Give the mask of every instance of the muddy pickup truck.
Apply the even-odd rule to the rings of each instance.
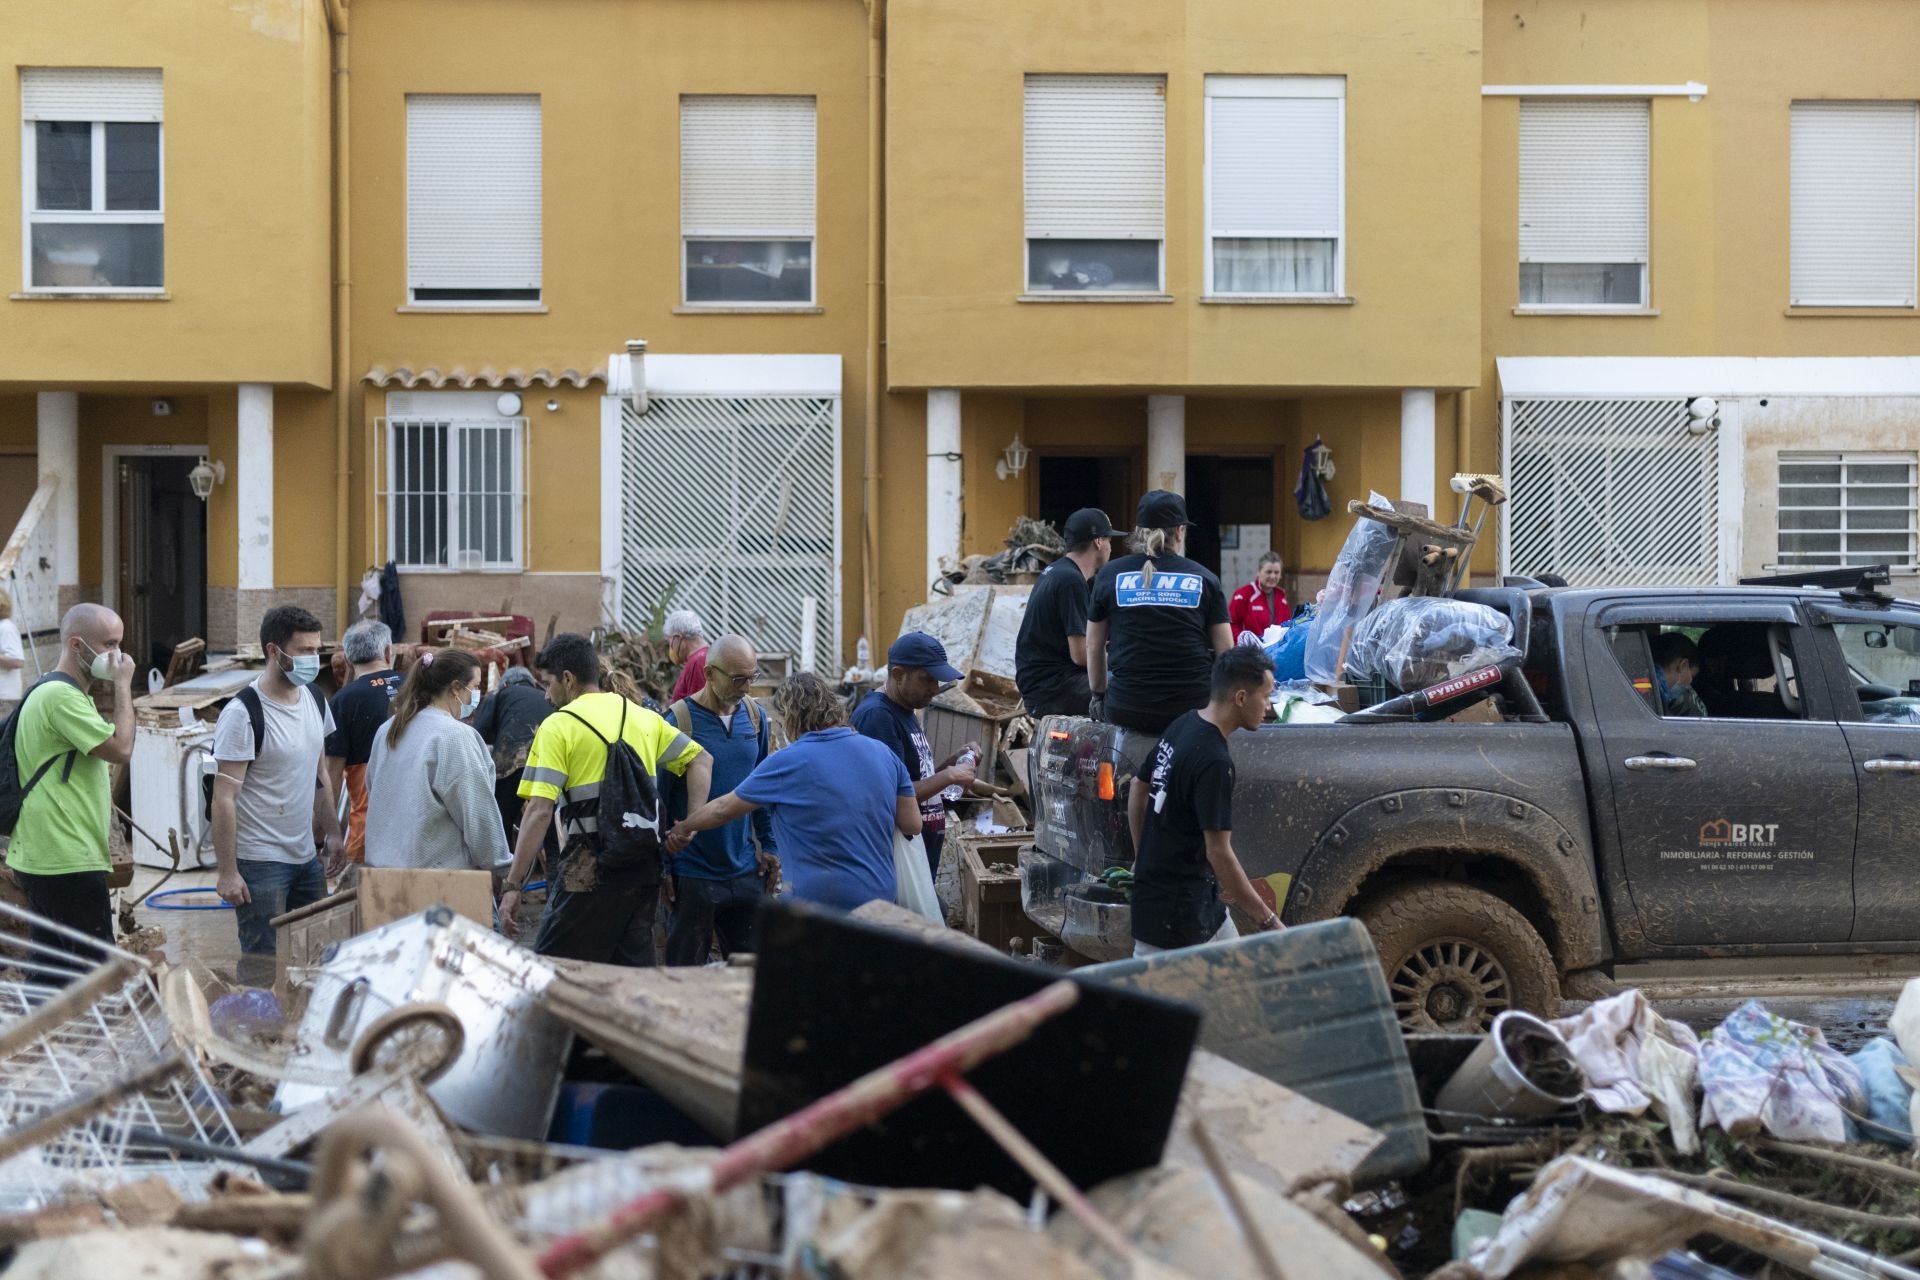
[[[1684,973],[1688,964],[1742,957],[1810,968],[1822,957],[1920,953],[1920,606],[1879,595],[1875,575],[1841,590],[1822,587],[1764,585],[1690,590],[1491,588],[1456,593],[1509,615],[1523,657],[1473,723],[1362,712],[1331,724],[1275,725],[1235,736],[1234,845],[1255,884],[1290,924],[1352,914],[1372,931],[1403,1023],[1424,1030],[1472,1030],[1509,1006],[1550,1013],[1561,995],[1599,995],[1624,965]],[[1058,717],[1041,723],[1033,759],[1035,841],[1020,856],[1027,913],[1076,950],[1103,959],[1131,946],[1123,894],[1101,884],[1100,873],[1133,860],[1125,816],[1127,786],[1153,739],[1092,720]],[[1695,639],[1702,658],[1696,684],[1707,718],[1663,715],[1648,646],[1653,635],[1676,629]]]

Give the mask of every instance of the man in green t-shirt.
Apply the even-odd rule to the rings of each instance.
[[[113,937],[109,892],[108,828],[111,806],[108,765],[129,761],[134,739],[132,682],[136,663],[120,649],[124,624],[116,613],[97,604],[78,604],[62,620],[60,659],[54,671],[28,690],[20,709],[14,745],[22,782],[40,777],[24,799],[6,854],[6,863],[36,913],[66,928],[111,944]],[[101,954],[66,934],[35,926],[32,941],[70,954],[91,966]],[[103,721],[87,691],[90,681],[112,682],[114,723]]]

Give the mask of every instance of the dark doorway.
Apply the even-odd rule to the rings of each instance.
[[[1134,491],[1133,460],[1130,454],[1118,453],[1109,455],[1076,455],[1042,456],[1038,459],[1038,509],[1033,515],[1059,529],[1073,512],[1086,506],[1104,510],[1116,528],[1129,529],[1137,499]]]
[[[1274,474],[1272,456],[1188,455],[1186,459],[1187,506],[1192,525],[1187,534],[1187,555],[1219,574],[1229,593],[1250,580],[1261,555],[1272,547],[1276,535],[1273,499]]]
[[[145,668],[166,669],[174,646],[187,639],[206,636],[206,504],[194,496],[188,476],[199,459],[188,455],[122,457],[118,460],[117,535],[118,570],[117,597],[126,629],[124,649]]]

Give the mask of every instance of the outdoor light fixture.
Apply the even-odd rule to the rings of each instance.
[[[510,417],[519,415],[523,406],[521,395],[511,392],[506,392],[497,397],[495,406],[498,413],[502,416]]]
[[[997,462],[995,468],[997,477],[1002,480],[1018,477],[1024,470],[1031,453],[1016,431],[1014,439],[1003,451],[1002,459]]]
[[[1719,406],[1717,400],[1709,396],[1702,396],[1691,399],[1686,406],[1687,421],[1686,426],[1689,434],[1699,435],[1704,433],[1711,428],[1717,428],[1720,424],[1718,413]]]
[[[644,364],[647,342],[639,339],[628,339],[625,344],[628,358],[627,384],[622,391],[623,402],[637,415],[645,415],[649,407]]]
[[[215,486],[224,482],[226,477],[224,462],[209,462],[204,456],[190,472],[188,477],[191,488],[195,496],[204,502],[209,499]]]
[[[562,406],[557,399],[550,399],[546,401],[545,407],[548,412],[558,412]]]

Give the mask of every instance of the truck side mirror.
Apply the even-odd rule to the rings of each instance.
[[[1862,636],[1865,647],[1869,649],[1881,649],[1888,646],[1888,636],[1886,630],[1865,630]]]

